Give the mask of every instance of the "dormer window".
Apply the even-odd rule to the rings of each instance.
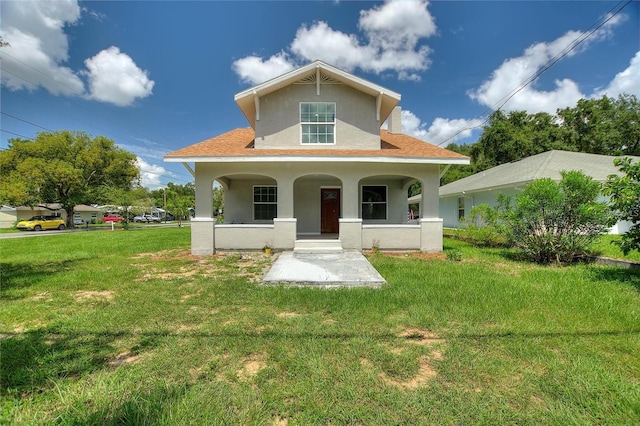
[[[335,103],[300,103],[301,144],[335,144]]]

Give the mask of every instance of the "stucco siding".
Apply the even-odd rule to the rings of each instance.
[[[285,88],[260,98],[260,119],[256,121],[255,134],[255,148],[292,148],[296,149],[305,148],[316,149],[320,147],[328,149],[380,149],[380,124],[376,119],[376,99],[370,96],[340,84],[332,85],[322,85],[320,95],[316,95],[316,84],[297,84]],[[336,115],[335,144],[301,144],[300,115],[300,102],[332,102],[336,104]]]
[[[264,223],[264,221],[255,221],[253,215],[253,190],[255,185],[266,186],[272,186],[277,184],[271,179],[258,176],[250,180],[233,180],[230,188],[224,192],[224,200],[225,210],[224,215],[225,219],[225,223],[238,224],[255,224]]]

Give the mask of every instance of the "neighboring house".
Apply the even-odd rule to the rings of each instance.
[[[62,208],[60,203],[50,203],[48,204],[43,204],[32,207],[26,206],[21,206],[15,207],[3,205],[0,209],[0,228],[6,229],[14,226],[17,221],[27,220],[34,216],[48,216],[53,215],[60,216],[66,220],[66,213]]]
[[[468,215],[473,207],[481,204],[496,205],[497,194],[514,195],[519,194],[526,185],[539,178],[550,178],[557,181],[561,179],[560,171],[578,170],[600,182],[604,182],[610,174],[620,174],[618,169],[613,162],[616,157],[586,153],[552,150],[520,160],[500,165],[445,185],[440,188],[440,214],[444,221],[444,227],[458,227],[461,223],[461,219]],[[626,222],[620,222],[610,229],[611,233],[625,233],[629,228],[630,224]],[[631,157],[636,161],[640,161],[640,157]]]
[[[3,205],[0,209],[0,228],[12,228],[17,221],[26,220],[34,216],[48,216],[52,215],[59,216],[66,221],[67,216],[66,212],[62,207],[60,203],[49,203],[39,205],[32,207],[26,206],[12,207]],[[81,220],[83,223],[91,223],[91,219],[101,218],[102,214],[100,209],[81,204],[74,207],[74,224],[79,225]]]
[[[77,225],[85,224],[94,223],[98,222],[102,217],[102,213],[101,209],[94,207],[82,204],[74,206],[74,224]]]
[[[386,249],[416,249],[427,251],[442,251],[442,221],[438,213],[438,190],[440,164],[469,164],[468,158],[401,133],[400,95],[322,62],[317,61],[236,94],[234,99],[252,127],[236,129],[164,156],[166,162],[182,162],[195,177],[196,195],[195,216],[191,221],[192,254],[210,254],[218,250],[257,250],[267,245],[277,249],[290,250],[301,246],[304,238],[327,239],[345,249],[361,249],[375,246]],[[414,224],[407,221],[407,188],[417,180],[424,187],[423,205],[427,206]],[[224,188],[225,222],[217,225],[212,208],[212,186],[215,180]],[[388,131],[380,128],[388,117]]]

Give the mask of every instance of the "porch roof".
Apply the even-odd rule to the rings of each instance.
[[[314,148],[284,149],[254,149],[255,131],[250,128],[239,128],[218,136],[167,154],[163,158],[168,162],[244,162],[248,161],[263,162],[383,162],[394,162],[444,164],[469,164],[469,157],[451,151],[403,134],[393,134],[385,130],[381,130],[381,148],[374,150],[352,149],[318,149]]]

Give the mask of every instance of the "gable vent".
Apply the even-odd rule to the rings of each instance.
[[[314,73],[298,81],[293,84],[317,84],[317,75],[318,74]],[[330,77],[321,72],[320,75],[320,84],[341,84],[341,82]]]

